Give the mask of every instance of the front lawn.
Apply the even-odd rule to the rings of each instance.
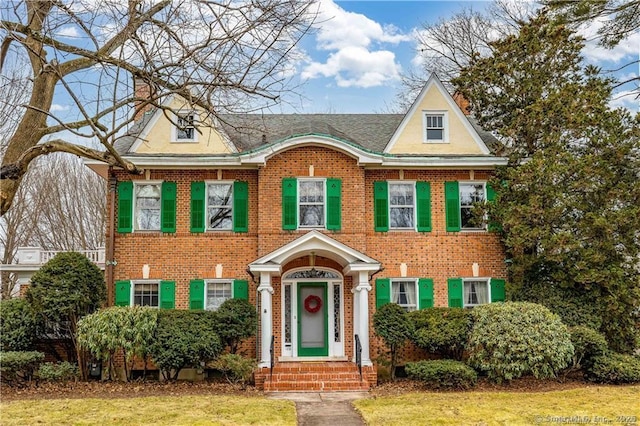
[[[0,404],[0,424],[5,425],[46,424],[71,424],[88,425],[98,424],[121,425],[175,425],[179,424],[202,425],[296,425],[295,405],[289,401],[271,400],[261,397],[192,395],[175,397],[109,398],[64,399],[38,400],[21,400]]]
[[[413,393],[396,396],[386,396],[355,401],[354,405],[369,425],[519,425],[542,424],[640,424],[640,386],[586,386],[569,390],[542,392],[453,392],[440,393],[430,392]]]

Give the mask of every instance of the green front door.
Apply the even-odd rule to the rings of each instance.
[[[298,356],[328,356],[327,283],[323,282],[315,283],[298,283]]]

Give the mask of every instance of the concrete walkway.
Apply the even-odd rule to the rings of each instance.
[[[312,392],[306,393],[280,392],[268,394],[268,398],[290,400],[295,402],[297,415],[297,424],[300,426],[319,426],[323,425],[340,426],[364,426],[365,424],[360,415],[356,412],[351,403],[353,400],[366,398],[369,396],[367,392],[330,392],[322,393]]]

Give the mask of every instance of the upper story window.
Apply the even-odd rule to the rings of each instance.
[[[240,181],[211,181],[207,182],[191,182],[191,206],[190,229],[192,233],[199,233],[207,231],[223,231],[248,232],[248,183]]]
[[[408,182],[406,183],[389,183],[389,214],[390,220],[389,227],[392,229],[414,229],[415,225],[415,182]]]
[[[341,180],[332,178],[321,179],[317,178],[284,178],[282,189],[282,229],[287,230],[294,230],[300,228],[325,228],[329,230],[339,230],[341,226]]]
[[[148,231],[159,231],[161,227],[160,224],[161,220],[161,183],[135,183],[134,187],[135,191],[135,207],[134,211],[135,225],[135,230]]]
[[[173,142],[197,142],[197,134],[195,124],[195,112],[177,112],[176,117],[175,123],[173,126]]]
[[[207,229],[212,230],[231,230],[233,226],[233,183],[209,183],[207,186]]]
[[[478,213],[474,211],[478,204],[493,200],[495,196],[493,192],[486,182],[461,182],[454,181],[450,182],[445,182],[445,200],[446,230],[449,232],[455,232],[463,230],[485,230],[487,227],[487,218],[483,216],[479,217]]]
[[[176,210],[177,182],[173,182],[131,181],[118,182],[117,190],[118,194],[118,213],[117,228],[119,233],[129,233],[134,231],[159,231],[169,233],[176,233]]]
[[[324,180],[314,179],[301,179],[298,181],[299,187],[299,197],[298,199],[299,205],[298,209],[299,213],[299,223],[300,227],[324,227],[325,221],[325,184]]]
[[[424,142],[431,143],[448,143],[448,113],[445,111],[423,111],[423,125],[424,131],[423,138]]]
[[[460,203],[461,229],[484,229],[486,221],[482,218],[474,217],[473,210],[475,203],[483,203],[486,199],[485,183],[459,183]]]
[[[420,232],[431,232],[431,217],[430,182],[396,181],[376,181],[374,185],[374,230],[381,232],[392,230],[416,230]]]

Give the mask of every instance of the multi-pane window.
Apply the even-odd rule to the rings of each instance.
[[[395,229],[414,229],[415,215],[415,183],[389,183],[389,206],[390,228]]]
[[[490,302],[489,291],[489,284],[487,280],[464,280],[464,291],[463,295],[464,299],[464,307],[470,307],[488,303]]]
[[[194,115],[192,113],[186,114],[178,115],[176,122],[176,141],[195,141]]]
[[[465,229],[483,229],[485,225],[485,221],[484,218],[479,218],[473,211],[475,204],[484,202],[486,200],[485,183],[459,183],[460,205],[461,228]]]
[[[392,280],[391,287],[391,302],[396,303],[405,309],[405,311],[411,311],[416,310],[417,307],[416,280]]]
[[[425,116],[425,124],[426,126],[425,131],[426,141],[445,141],[445,123],[444,114],[436,114],[426,113]]]
[[[232,298],[232,286],[231,282],[207,282],[206,289],[206,310],[216,310],[227,300]]]
[[[133,292],[133,304],[135,305],[142,306],[159,307],[159,283],[155,282],[156,283],[134,283]]]
[[[231,230],[233,226],[233,217],[232,213],[233,203],[233,183],[209,183],[207,186],[207,227],[211,230]]]
[[[135,229],[144,231],[151,230],[157,231],[160,230],[161,206],[161,183],[145,184],[141,184],[135,183]]]
[[[299,182],[299,221],[300,227],[320,227],[324,226],[325,220],[325,181],[316,179],[314,180],[305,180],[301,179]]]

